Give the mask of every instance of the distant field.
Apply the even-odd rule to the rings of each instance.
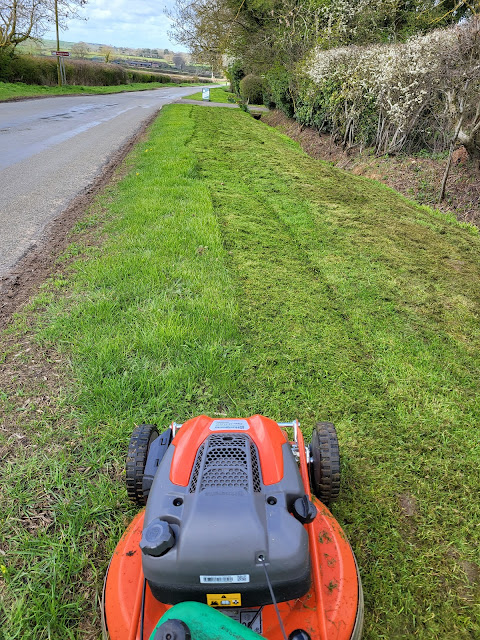
[[[129,61],[160,63],[164,65],[168,65],[168,69],[164,67],[161,71],[167,72],[171,69],[175,72],[181,72],[175,66],[172,61],[162,57],[142,56],[131,53],[122,53],[120,48],[113,48],[110,61],[117,60],[123,60],[127,65]],[[35,55],[50,56],[52,51],[57,50],[57,45],[55,40],[47,40],[43,39],[37,42],[28,41],[20,43],[17,48],[17,52],[21,54],[30,54]],[[97,60],[103,57],[101,48],[106,45],[91,43],[87,43],[90,48],[83,58],[86,60]],[[197,68],[198,71],[193,70],[188,72],[193,74],[197,72],[205,71],[210,68],[189,61],[188,67],[193,69]],[[76,43],[69,41],[60,41],[60,50],[70,52]],[[161,46],[158,50],[164,52]],[[77,59],[74,55],[72,58]],[[169,54],[171,56],[173,52]]]

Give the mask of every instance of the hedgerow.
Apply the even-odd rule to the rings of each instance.
[[[232,60],[228,66],[226,71],[226,75],[230,83],[230,91],[238,96],[240,95],[240,82],[245,75],[245,71],[241,62],[237,60]]]
[[[65,60],[66,84],[71,85],[96,86],[113,86],[137,82],[147,83],[154,82],[168,83],[172,81],[169,75],[128,70],[118,65],[82,60],[69,60]],[[31,56],[20,56],[4,53],[0,58],[0,81],[9,82],[21,82],[27,84],[35,84],[53,86],[57,84],[57,63],[55,58],[51,58]]]
[[[346,146],[373,146],[378,154],[425,148],[438,151],[446,149],[454,137],[464,144],[472,155],[480,155],[480,21],[474,19],[467,24],[435,31],[423,36],[416,36],[401,44],[341,47],[327,50],[316,47],[300,66],[293,81],[286,72],[267,75],[273,102],[289,116],[294,116],[301,124],[331,133]]]
[[[266,85],[264,88],[264,104],[270,107],[275,106],[281,110],[289,117],[293,117],[296,111],[294,98],[295,94],[294,86],[295,82],[295,77],[287,72],[282,66],[275,66],[266,75]]]

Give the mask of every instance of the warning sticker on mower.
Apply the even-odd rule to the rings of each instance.
[[[248,422],[244,419],[215,419],[212,423],[209,428],[212,431],[222,431],[226,430],[237,431],[245,431],[250,429]]]
[[[260,609],[244,609],[226,608],[222,609],[222,613],[227,616],[252,630],[258,634],[262,635],[262,614]]]
[[[236,607],[241,606],[241,593],[227,594],[223,594],[207,594],[207,605],[213,607]]]
[[[245,583],[250,583],[250,578],[249,574],[240,574],[238,575],[200,575],[200,583],[205,584],[224,584]]]

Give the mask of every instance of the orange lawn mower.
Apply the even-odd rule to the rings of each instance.
[[[117,545],[106,576],[102,604],[103,639],[108,640],[360,640],[363,622],[363,594],[356,560],[346,537],[327,507],[338,495],[340,484],[340,465],[337,437],[332,423],[317,423],[310,444],[306,446],[298,422],[279,423],[262,416],[217,419],[202,415],[181,424],[174,423],[160,435],[153,425],[136,426],[130,441],[126,466],[127,495],[144,509],[136,516]]]

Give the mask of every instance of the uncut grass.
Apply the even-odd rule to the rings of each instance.
[[[132,423],[178,421],[199,413],[239,415],[261,412],[279,420],[299,416],[307,431],[316,418],[336,421],[341,445],[344,483],[342,498],[334,509],[357,553],[366,593],[366,638],[472,638],[480,629],[475,613],[478,520],[478,442],[473,434],[479,413],[474,389],[478,375],[478,236],[449,219],[417,207],[375,183],[349,176],[305,156],[294,143],[241,113],[182,105],[163,109],[149,139],[130,160],[137,165],[109,196],[107,240],[101,250],[73,264],[66,293],[59,296],[52,284],[38,302],[40,346],[56,346],[71,363],[75,388],[59,405],[57,417],[28,426],[29,448],[9,456],[0,490],[7,515],[0,525],[6,584],[0,585],[4,601],[4,638],[90,637],[83,626],[86,618],[98,624],[95,609],[108,556],[131,514],[120,477]],[[39,504],[48,523],[32,532],[25,523]]]

